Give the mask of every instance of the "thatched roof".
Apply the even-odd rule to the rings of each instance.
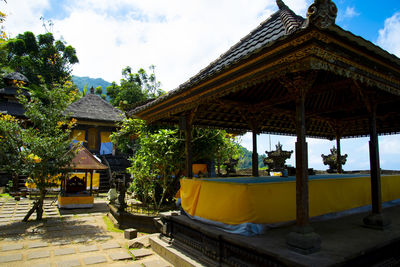
[[[70,116],[79,120],[103,121],[104,122],[119,122],[123,120],[125,116],[123,112],[113,106],[104,100],[100,96],[93,94],[87,94],[86,96],[73,103],[66,109],[66,113]]]
[[[10,73],[4,76],[3,79],[7,81],[13,81],[11,80],[21,81],[25,83],[29,83],[29,80],[22,74],[18,72],[13,72],[11,73]]]

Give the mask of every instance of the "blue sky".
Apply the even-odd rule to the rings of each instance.
[[[108,81],[120,81],[122,68],[129,65],[134,69],[155,65],[157,76],[166,91],[172,90],[190,78],[228,49],[278,9],[274,0],[190,0],[112,0],[13,0],[6,3],[0,1],[0,8],[8,15],[4,27],[11,37],[28,30],[37,34],[45,32],[39,17],[54,21],[53,32],[57,38],[61,38],[76,48],[80,63],[74,66],[73,74],[80,76],[101,77]],[[396,0],[375,1],[371,0],[335,0],[338,10],[337,25],[366,39],[400,57],[400,1]],[[344,166],[344,170],[369,169],[368,146],[368,138],[342,140],[342,152],[348,154],[348,163]],[[385,169],[400,169],[400,135],[380,137],[381,167]],[[309,166],[318,169],[325,169],[321,159],[321,154],[327,154],[335,143],[317,139],[308,139],[309,147]],[[312,0],[283,0],[287,5],[298,14],[304,16]],[[271,136],[272,149],[279,140],[285,149],[294,150],[294,141],[293,137]],[[269,149],[269,136],[260,135],[258,145],[259,154]],[[241,140],[244,146],[251,150],[251,135],[244,135]],[[294,155],[288,162],[294,166]]]

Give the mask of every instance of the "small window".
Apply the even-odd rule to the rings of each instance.
[[[98,132],[96,128],[89,128],[88,131],[88,149],[91,150],[97,150],[98,146]]]

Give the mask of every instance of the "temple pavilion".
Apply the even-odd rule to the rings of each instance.
[[[292,135],[297,137],[295,149],[296,165],[295,189],[294,196],[296,205],[295,210],[296,226],[286,238],[288,247],[300,253],[307,254],[320,250],[321,239],[309,224],[309,190],[307,146],[306,137],[322,138],[337,141],[340,156],[340,139],[370,136],[370,197],[372,201],[370,215],[363,219],[365,226],[382,229],[390,225],[390,219],[384,216],[382,209],[382,198],[378,135],[400,133],[400,59],[361,37],[343,29],[335,24],[337,8],[332,0],[316,0],[309,6],[306,18],[296,15],[282,0],[276,0],[279,10],[227,51],[189,80],[167,94],[147,104],[130,111],[129,115],[143,119],[150,123],[179,125],[186,134],[186,156],[187,176],[192,178],[191,133],[193,127],[208,127],[225,129],[232,132],[250,131],[253,135],[253,176],[258,177],[257,156],[257,135],[261,133]],[[218,252],[206,254],[210,257],[218,258]]]
[[[83,142],[90,152],[99,155],[108,154],[112,154],[113,150],[113,146],[109,137],[112,132],[116,131],[119,122],[121,122],[125,117],[124,113],[110,104],[94,93],[94,88],[92,87],[89,94],[69,105],[65,112],[71,117],[77,119],[77,125],[73,130],[72,135],[74,140]]]

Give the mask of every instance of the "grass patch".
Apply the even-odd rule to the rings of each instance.
[[[117,228],[116,228],[111,220],[108,216],[103,216],[104,223],[106,224],[107,230],[107,231],[114,232],[122,233],[125,231]]]
[[[0,193],[0,198],[13,198],[7,193],[2,193],[1,195]]]

